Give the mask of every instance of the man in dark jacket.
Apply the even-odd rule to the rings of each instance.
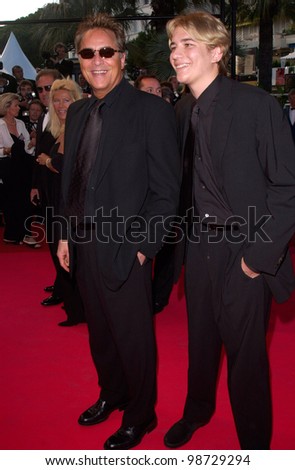
[[[284,110],[285,113],[288,119],[291,128],[294,144],[295,142],[295,88],[293,88],[289,91],[288,96],[289,106],[287,106]]]
[[[76,46],[83,75],[92,88],[92,96],[71,105],[68,111],[65,135],[65,152],[62,183],[62,199],[61,214],[68,220],[68,234],[59,241],[58,255],[64,270],[75,270],[85,309],[92,355],[99,379],[100,393],[99,400],[79,417],[79,425],[91,425],[101,423],[116,409],[124,409],[122,425],[104,444],[104,449],[129,449],[135,447],[156,425],[155,407],[156,393],[156,355],[152,309],[151,275],[152,259],[161,248],[166,231],[165,223],[176,215],[179,189],[179,157],[176,138],[176,124],[173,108],[162,99],[135,89],[123,77],[125,62],[125,39],[122,25],[105,15],[98,15],[81,22],[76,34]]]
[[[183,179],[181,205],[187,207],[187,219],[190,224],[185,262],[186,290],[189,332],[189,356],[188,389],[182,419],[172,426],[165,437],[165,444],[173,449],[187,443],[198,428],[208,423],[215,410],[216,390],[222,345],[224,346],[228,362],[228,390],[241,449],[269,449],[271,440],[272,414],[268,358],[265,338],[272,296],[278,301],[286,301],[294,287],[294,274],[287,246],[295,228],[295,166],[294,149],[290,129],[277,100],[260,89],[239,83],[224,76],[230,42],[229,34],[220,20],[205,12],[196,12],[170,20],[167,27],[171,52],[170,59],[180,82],[189,86],[191,92],[177,103],[176,108],[183,162]]]

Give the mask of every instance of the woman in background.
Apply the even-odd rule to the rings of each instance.
[[[59,206],[61,175],[63,163],[64,145],[64,131],[67,112],[70,105],[75,101],[82,98],[82,92],[78,84],[70,78],[54,80],[50,91],[49,112],[49,121],[46,129],[55,137],[55,142],[50,150],[49,154],[41,153],[36,160],[41,165],[46,165],[49,171],[54,173],[53,183],[49,194],[48,201],[49,205],[56,215]],[[69,273],[61,268],[62,291],[64,306],[68,319],[59,323],[59,326],[73,326],[84,321],[84,310],[77,286],[73,277],[70,277]],[[57,236],[54,225],[50,222],[53,217],[47,217],[47,240],[55,246],[57,252]]]
[[[34,142],[32,141],[23,121],[17,119],[20,110],[19,101],[19,95],[12,93],[5,93],[0,96],[0,114],[2,117],[0,120],[0,153],[1,165],[0,170],[1,174],[0,177],[3,183],[3,210],[5,222],[4,238],[4,242],[8,243],[21,244],[23,243],[38,247],[36,240],[31,235],[30,227],[28,222],[32,213],[32,206],[30,200],[30,194],[32,171],[34,148]]]

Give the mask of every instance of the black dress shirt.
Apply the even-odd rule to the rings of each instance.
[[[213,117],[220,87],[220,78],[218,75],[215,80],[209,85],[196,101],[193,112],[197,114],[195,117],[195,134],[194,157],[194,179],[193,188],[194,202],[201,220],[204,223],[211,223],[219,225],[225,225],[227,220],[232,214],[230,207],[222,193],[212,160],[211,149],[211,142],[214,137],[214,130],[212,127]]]
[[[98,145],[97,153],[94,165],[87,184],[85,202],[85,216],[94,216],[97,209],[95,199],[95,191],[97,182],[99,178],[101,161],[102,161],[102,147],[101,143],[107,138],[113,138],[105,133],[109,126],[109,122],[112,121],[112,105],[122,91],[122,79],[121,82],[113,89],[103,98],[104,105],[101,110],[101,113],[103,122],[100,139],[100,145]],[[96,97],[92,96],[89,100],[96,102],[98,101]]]

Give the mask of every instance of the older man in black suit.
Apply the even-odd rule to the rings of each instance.
[[[123,77],[125,62],[125,40],[122,25],[105,15],[97,15],[81,23],[76,34],[76,46],[83,75],[92,88],[92,96],[71,105],[68,111],[65,135],[65,152],[62,183],[63,204],[60,211],[69,221],[68,238],[63,237],[59,243],[58,256],[65,270],[75,270],[85,309],[92,355],[99,379],[100,391],[99,400],[79,417],[79,425],[91,425],[101,423],[116,409],[124,409],[122,425],[104,444],[104,449],[130,449],[137,445],[145,434],[156,426],[155,406],[156,394],[156,354],[152,310],[151,275],[152,259],[162,247],[164,236],[169,227],[164,225],[175,216],[178,201],[180,170],[174,111],[168,103],[152,95],[141,92],[130,85]]]
[[[182,201],[186,201],[191,223],[185,261],[186,291],[189,331],[189,356],[188,389],[182,419],[172,426],[165,437],[165,444],[172,449],[188,442],[198,428],[208,423],[215,411],[216,391],[222,344],[228,359],[228,388],[239,441],[242,449],[266,449],[270,447],[272,423],[268,357],[265,338],[272,294],[279,302],[287,299],[295,285],[288,244],[295,228],[295,158],[290,128],[276,99],[260,89],[239,83],[224,76],[230,41],[229,34],[220,20],[205,12],[197,12],[172,19],[167,27],[171,52],[170,60],[180,82],[189,86],[191,92],[177,103],[176,110],[184,162]]]

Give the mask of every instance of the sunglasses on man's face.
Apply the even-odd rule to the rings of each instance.
[[[91,59],[98,53],[101,58],[109,58],[113,57],[116,52],[120,53],[124,52],[120,50],[116,50],[110,47],[104,47],[97,50],[96,50],[89,48],[85,48],[78,52],[78,53],[82,58],[83,59]]]
[[[38,86],[36,88],[38,93],[42,93],[44,91],[49,92],[51,89],[51,85],[45,85],[44,87]]]

